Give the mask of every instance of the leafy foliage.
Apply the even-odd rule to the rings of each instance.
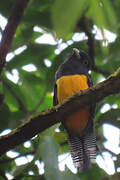
[[[112,73],[120,66],[120,49],[120,34],[119,21],[120,13],[119,9],[120,5],[119,0],[114,1],[110,0],[89,0],[91,1],[83,0],[65,0],[67,1],[61,0],[31,0],[25,11],[24,17],[18,27],[9,53],[12,53],[13,57],[7,62],[2,74],[2,85],[0,85],[0,93],[4,94],[4,101],[0,109],[0,115],[1,119],[0,124],[0,131],[2,132],[7,129],[12,129],[17,127],[22,122],[27,120],[30,116],[39,112],[52,106],[52,95],[54,83],[54,76],[58,67],[71,52],[73,47],[84,50],[88,53],[91,49],[95,51],[95,57],[94,55],[95,65],[104,73],[100,74],[97,70],[92,72],[91,74],[95,84],[99,82],[103,78],[107,77],[105,72]],[[60,132],[55,132],[55,130],[60,125],[56,125],[30,140],[31,144],[29,148],[24,145],[20,145],[14,149],[21,157],[26,157],[30,154],[33,160],[28,160],[26,164],[19,166],[16,163],[15,158],[8,158],[8,155],[6,154],[0,158],[0,179],[5,179],[6,173],[10,173],[15,179],[29,180],[33,179],[46,180],[63,179],[76,180],[80,179],[85,180],[90,179],[95,180],[116,178],[118,175],[110,177],[101,169],[97,165],[93,166],[89,173],[81,174],[74,174],[66,167],[63,172],[59,171],[57,156],[70,151],[66,142],[66,136],[64,131],[59,127]],[[103,146],[104,141],[102,129],[104,123],[108,123],[120,128],[119,122],[120,118],[120,95],[108,97],[99,103],[96,111],[95,122],[96,130],[98,138],[98,143],[102,152],[109,150]],[[0,13],[7,19],[11,13],[11,8],[16,1],[10,0],[5,1],[0,1]],[[52,35],[56,41],[54,46],[48,38],[47,43],[41,43],[43,36],[48,33]],[[18,82],[16,83],[10,80],[8,73],[14,74],[12,70],[16,69],[18,73]],[[33,64],[37,69],[34,71],[27,71],[23,69],[23,66]],[[104,28],[116,35],[114,41],[110,42],[111,37],[107,37]],[[115,166],[116,172],[119,165],[119,155],[109,151],[111,155],[116,157]],[[42,163],[42,160],[45,164],[45,171],[42,175],[36,162]],[[90,38],[88,35],[94,35],[94,45],[88,46],[87,42]],[[104,113],[101,111],[106,103],[110,105],[110,109]],[[25,45],[26,49],[16,54],[16,50]],[[97,38],[98,34],[98,27],[101,37]],[[39,42],[35,42],[37,38],[41,38]],[[1,28],[3,23],[1,21],[0,26]],[[49,64],[45,62],[46,58]],[[87,24],[86,28],[84,24]],[[86,31],[90,32],[87,34]]]

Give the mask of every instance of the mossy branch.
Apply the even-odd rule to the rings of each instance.
[[[11,149],[15,148],[18,145],[24,142],[45,130],[46,129],[59,122],[66,119],[66,118],[74,112],[88,105],[98,102],[104,98],[110,95],[113,95],[117,93],[120,93],[120,68],[106,80],[92,87],[91,87],[87,90],[77,93],[63,102],[63,103],[51,108],[46,111],[42,112],[37,115],[32,117],[27,121],[23,123],[17,128],[7,135],[3,136],[0,137],[0,148],[0,155],[4,154],[6,152]]]

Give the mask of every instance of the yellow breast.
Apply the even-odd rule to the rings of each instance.
[[[57,95],[58,101],[59,103],[63,101],[65,99],[71,96],[75,93],[81,91],[79,90],[84,90],[88,88],[87,77],[84,75],[72,75],[68,76],[63,76],[57,80]],[[86,126],[88,122],[89,114],[89,107],[87,107],[85,108],[80,110],[80,111],[73,114],[69,117],[67,118],[66,123],[67,128],[71,131],[77,134],[81,134],[81,133],[84,129]]]

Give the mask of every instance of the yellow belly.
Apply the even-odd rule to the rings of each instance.
[[[57,95],[58,101],[59,103],[63,101],[65,99],[71,96],[75,93],[81,91],[79,90],[84,90],[88,88],[87,77],[84,75],[71,75],[69,76],[63,76],[59,79],[57,81]],[[88,122],[89,116],[89,107],[85,107],[85,108],[69,116],[66,120],[66,125],[69,130],[74,133],[79,134],[83,131],[86,126]]]

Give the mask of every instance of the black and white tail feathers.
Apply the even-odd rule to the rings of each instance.
[[[70,147],[71,154],[73,161],[74,164],[77,169],[81,172],[87,171],[91,167],[91,163],[95,163],[96,155],[96,138],[94,134],[93,133],[89,133],[81,137],[79,136],[72,136],[68,134],[68,143]]]

